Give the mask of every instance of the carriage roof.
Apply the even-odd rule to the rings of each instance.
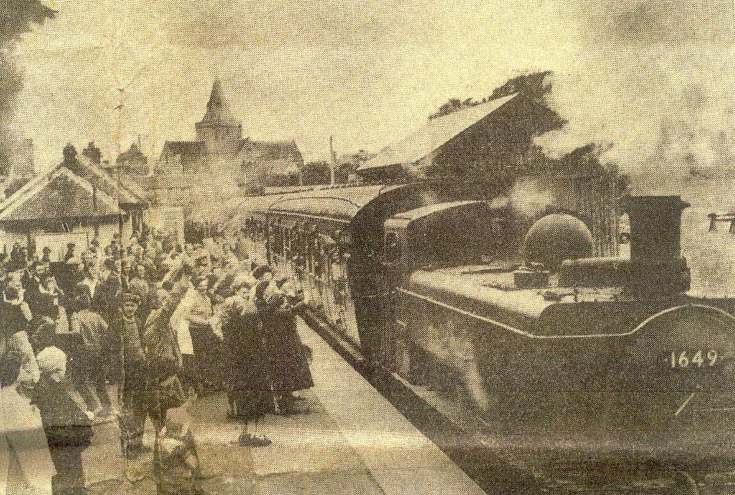
[[[320,218],[350,223],[360,211],[379,197],[389,192],[404,188],[409,185],[402,185],[376,185],[326,188],[313,190],[253,197],[245,199],[240,206],[238,216],[281,214]]]

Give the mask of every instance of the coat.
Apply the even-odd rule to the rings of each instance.
[[[102,316],[108,324],[118,316],[120,305],[120,297],[122,292],[122,288],[120,280],[117,275],[111,274],[106,279],[97,285],[96,289],[91,301],[91,309]]]
[[[253,303],[238,296],[232,296],[223,302],[220,308],[223,338],[226,350],[226,371],[230,390],[271,391],[271,385],[268,366],[268,360],[263,351],[262,335],[257,311]]]
[[[85,447],[89,446],[93,435],[91,420],[85,414],[86,406],[70,382],[64,378],[61,382],[53,382],[43,375],[35,387],[35,397],[34,402],[39,408],[49,447],[66,447],[70,446]]]
[[[173,314],[188,290],[188,285],[178,284],[172,290],[166,302],[162,307],[152,310],[145,321],[142,342],[152,377],[158,380],[163,379],[180,371],[183,365],[181,353],[175,332],[170,323]]]
[[[264,349],[268,358],[269,370],[274,392],[290,392],[313,387],[313,382],[305,350],[297,331],[296,317],[291,309],[282,308],[260,312],[264,342]]]
[[[255,418],[273,410],[272,384],[268,356],[265,354],[260,322],[256,308],[252,302],[236,295],[225,300],[219,308],[225,351],[225,373],[227,377],[228,398],[236,407],[238,417]]]

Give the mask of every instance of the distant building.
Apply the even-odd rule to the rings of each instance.
[[[183,224],[185,219],[190,219],[193,214],[221,203],[224,199],[268,186],[278,186],[298,183],[298,174],[304,162],[300,150],[294,141],[280,141],[276,142],[258,141],[243,136],[243,124],[234,117],[224,96],[221,82],[217,79],[213,85],[203,118],[195,125],[196,141],[166,141],[159,158],[155,164],[151,175],[131,178],[144,189],[151,206],[149,213],[152,222],[164,230],[174,231],[180,240],[183,236]]]
[[[613,203],[621,193],[624,185],[616,171],[605,168],[595,159],[592,146],[580,148],[557,160],[547,158],[533,140],[538,136],[561,127],[564,123],[557,114],[543,104],[542,100],[524,92],[505,94],[501,96],[452,111],[436,114],[423,125],[400,140],[387,146],[376,155],[359,166],[356,172],[367,182],[386,182],[427,178],[451,182],[462,181],[477,184],[484,194],[497,196],[498,200],[520,209],[531,220],[550,211],[562,211],[574,214],[585,222],[595,237],[595,254],[601,256],[617,255],[617,216]]]
[[[122,174],[130,176],[146,176],[150,174],[150,170],[147,157],[141,150],[139,144],[134,142],[127,151],[122,153],[116,158],[115,167]]]
[[[82,151],[82,155],[88,159],[91,163],[98,166],[102,166],[102,153],[99,147],[97,147],[93,141],[88,143],[87,147]]]
[[[367,180],[382,180],[396,178],[407,175],[461,175],[471,167],[477,166],[491,168],[523,167],[534,150],[533,140],[535,136],[559,127],[562,123],[556,114],[534,99],[522,93],[514,93],[444,115],[434,116],[423,125],[400,140],[385,147],[373,158],[365,162],[357,169],[357,173]]]
[[[78,156],[74,147],[68,144],[64,149],[64,160],[48,171],[33,178],[0,204],[0,245],[10,246],[17,241],[28,246],[30,252],[35,249],[39,252],[48,245],[52,250],[52,257],[62,256],[66,244],[70,242],[77,244],[79,251],[87,248],[89,242],[96,236],[104,244],[109,243],[114,234],[122,230],[124,238],[129,238],[133,231],[141,228],[147,203],[141,194],[121,184],[85,156]]]
[[[357,174],[357,170],[362,166],[377,156],[377,154],[369,152],[365,150],[359,150],[357,153],[341,155],[336,161],[335,178],[336,183],[349,183],[359,181],[359,177]]]
[[[230,179],[239,186],[263,186],[291,175],[295,175],[303,164],[303,158],[297,145],[292,141],[270,142],[252,140],[243,136],[242,123],[233,116],[223,93],[221,82],[217,79],[213,85],[205,114],[201,121],[195,124],[196,141],[166,141],[154,170],[155,174],[160,175],[209,173]]]

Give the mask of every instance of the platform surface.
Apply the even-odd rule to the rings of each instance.
[[[215,476],[202,482],[205,492],[215,494],[358,494],[362,495],[455,494],[479,495],[485,493],[433,443],[424,436],[398,411],[319,337],[300,320],[299,330],[302,340],[313,349],[312,371],[315,386],[301,394],[307,399],[298,406],[309,412],[285,416],[268,415],[255,425],[249,425],[250,431],[268,436],[273,442],[269,447],[253,448],[240,447],[236,442],[243,424],[226,419],[226,395],[222,392],[199,398],[190,409],[202,462]],[[155,494],[155,487],[150,470],[150,455],[142,461],[148,477],[133,485],[122,477],[123,461],[119,453],[118,430],[114,423],[95,427],[96,433],[92,446],[83,454],[88,488],[93,494]],[[152,427],[147,424],[146,445],[152,445]]]

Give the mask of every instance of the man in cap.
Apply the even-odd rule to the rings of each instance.
[[[73,243],[68,243],[67,246],[67,251],[65,254],[63,259],[65,263],[72,259],[76,257],[75,251],[76,245]]]
[[[115,260],[107,258],[100,264],[98,284],[92,295],[92,306],[108,323],[113,317],[118,308],[119,297],[122,291],[119,269]]]
[[[45,246],[42,251],[43,253],[42,257],[40,261],[45,264],[49,264],[51,261],[50,256],[51,258],[51,249],[47,246]]]
[[[132,483],[143,479],[141,466],[127,462],[137,460],[144,451],[143,442],[144,427],[148,411],[148,382],[146,358],[142,341],[142,333],[143,327],[136,314],[140,303],[139,296],[130,292],[124,292],[122,296],[122,309],[120,315],[113,320],[111,327],[113,333],[120,341],[122,367],[123,371],[122,382],[122,409],[120,417],[120,426],[121,444],[126,463],[125,475]]]
[[[258,265],[252,270],[251,274],[256,280],[261,281],[270,281],[273,277],[272,270],[269,265]]]

